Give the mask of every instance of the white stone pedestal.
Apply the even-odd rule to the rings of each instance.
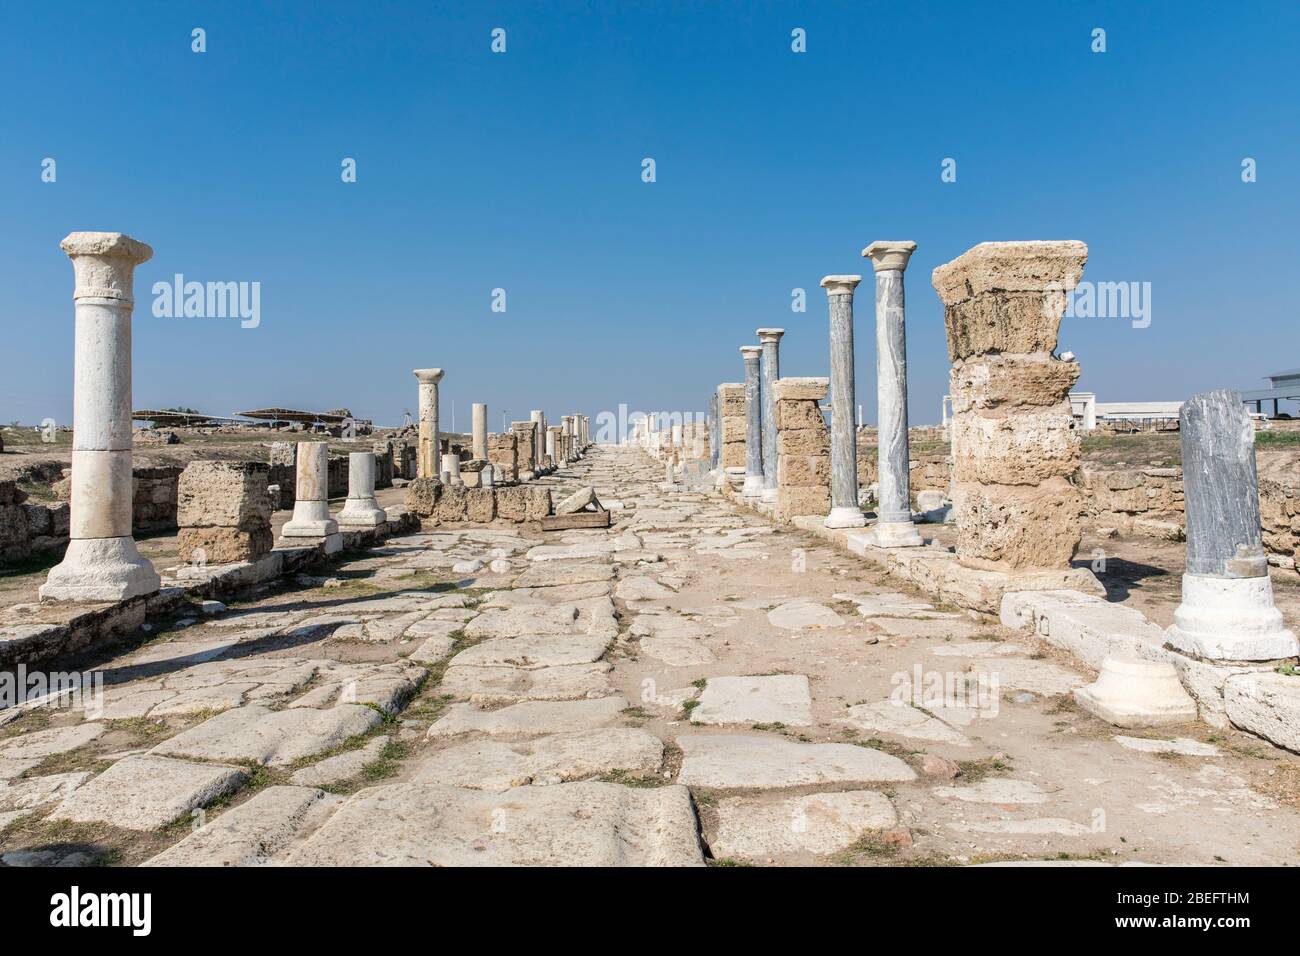
[[[131,325],[134,267],[152,257],[151,247],[119,233],[77,232],[65,237],[60,246],[73,262],[75,325],[74,400],[70,542],[62,561],[52,569],[38,593],[42,599],[88,602],[121,600],[158,591],[161,582],[151,563],[140,556],[132,537],[133,493],[131,402]]]
[[[913,523],[907,522],[892,522],[878,523],[871,528],[869,534],[870,543],[877,547],[885,548],[908,547],[916,547],[924,544],[924,540]]]
[[[322,442],[302,442],[297,444],[296,493],[293,517],[281,530],[281,536],[287,538],[319,538],[338,533],[338,524],[330,515],[328,501],[328,446]]]
[[[855,528],[864,527],[866,523],[866,516],[860,508],[850,507],[833,507],[824,522],[825,527],[833,529]]]
[[[1180,651],[1208,660],[1256,661],[1280,659],[1297,656],[1297,637],[1284,626],[1282,615],[1274,605],[1270,580],[1267,575],[1241,578],[1231,578],[1185,573],[1182,578],[1182,601],[1174,615],[1174,623],[1165,631],[1169,643]]]
[[[1196,704],[1183,687],[1172,662],[1110,657],[1104,660],[1097,681],[1073,692],[1081,707],[1110,724],[1124,728],[1142,728],[1184,723],[1194,720],[1198,714]]]
[[[375,470],[375,458],[373,453],[360,452],[349,454],[349,493],[344,506],[336,519],[340,528],[374,528],[387,523],[386,512],[378,504],[374,494]]]
[[[464,487],[464,482],[460,473],[460,460],[458,455],[454,453],[442,454],[441,467],[441,474],[445,476],[444,483],[451,487]]]

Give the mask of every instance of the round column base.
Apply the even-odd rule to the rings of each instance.
[[[911,522],[888,522],[882,523],[878,521],[874,526],[871,533],[873,542],[877,547],[888,548],[913,547],[924,545],[922,537]]]
[[[1225,578],[1185,573],[1182,578],[1182,602],[1174,613],[1174,623],[1165,631],[1168,642],[1177,649],[1204,659],[1243,661],[1272,660],[1296,656],[1298,652],[1296,636],[1284,626],[1281,613],[1274,606],[1270,579],[1266,576],[1243,578]]]
[[[125,536],[110,538],[72,539],[62,561],[49,572],[46,583],[38,589],[41,600],[84,602],[118,601],[159,592],[161,581],[152,564],[139,555],[133,538]]]
[[[363,499],[347,499],[343,508],[338,515],[336,521],[339,527],[364,529],[378,527],[388,522],[385,510],[379,507],[375,499],[372,497]]]
[[[759,475],[746,474],[741,492],[743,497],[752,498],[761,497],[763,490],[763,477]]]
[[[766,487],[762,490],[761,499],[766,502],[775,503],[778,499],[778,489],[774,486],[772,487]]]
[[[859,508],[845,506],[841,507],[833,507],[824,522],[824,527],[833,529],[856,528],[864,527],[866,523],[866,516]]]

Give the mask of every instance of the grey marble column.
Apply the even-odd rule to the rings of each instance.
[[[1219,389],[1187,399],[1179,412],[1184,482],[1187,548],[1186,569],[1182,579],[1182,601],[1167,632],[1170,645],[1199,657],[1216,660],[1273,660],[1297,654],[1295,634],[1287,630],[1274,603],[1262,539],[1254,445],[1254,426],[1237,392]]]
[[[710,419],[709,423],[710,445],[710,471],[716,471],[719,467],[721,458],[720,454],[721,449],[720,406],[718,393],[716,388],[710,396]]]
[[[878,519],[873,532],[876,544],[882,547],[919,546],[924,542],[912,521],[910,504],[908,427],[904,287],[904,272],[917,243],[910,241],[876,241],[861,253],[871,259],[876,277],[878,420]]]
[[[832,509],[824,523],[828,528],[852,528],[865,526],[865,516],[858,504],[856,432],[852,422],[855,399],[855,371],[853,325],[853,304],[854,290],[861,280],[859,275],[833,275],[823,278],[820,284],[827,290],[830,319],[830,357],[832,404],[831,437],[831,487]]]
[[[775,502],[777,495],[777,431],[775,397],[775,387],[779,377],[779,344],[785,330],[777,328],[761,328],[756,330],[762,350],[761,368],[762,380],[761,422],[763,465],[763,500]]]
[[[746,472],[742,493],[743,497],[756,498],[763,494],[763,473],[761,419],[762,388],[760,378],[760,362],[761,348],[757,346],[745,346],[740,348],[745,368],[746,434]]]

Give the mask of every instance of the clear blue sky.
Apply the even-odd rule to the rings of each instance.
[[[948,366],[932,269],[982,240],[1083,239],[1091,248],[1085,279],[1152,283],[1152,325],[1136,330],[1125,320],[1066,320],[1060,346],[1078,353],[1085,387],[1105,401],[1175,399],[1212,386],[1262,387],[1261,374],[1300,366],[1297,332],[1300,135],[1294,79],[1300,3],[930,3],[708,4],[628,3],[69,3],[9,4],[0,38],[0,88],[5,89],[0,162],[0,259],[7,274],[0,354],[0,421],[71,418],[72,271],[57,242],[71,230],[121,230],[152,245],[156,256],[137,272],[134,405],[188,405],[219,414],[267,404],[315,408],[341,406],[388,424],[416,405],[413,367],[444,366],[444,421],[466,429],[470,402],[489,402],[491,428],[540,406],[552,415],[617,408],[701,410],[714,384],[741,378],[740,346],[761,326],[784,325],[783,373],[824,376],[829,362],[823,274],[872,271],[858,253],[874,238],[918,241],[907,277],[912,422],[937,422]],[[149,287],[179,271],[189,279],[262,283],[261,327],[242,330],[234,319],[155,319]],[[871,295],[858,296],[858,396],[874,421],[874,319]],[[358,160],[358,183],[340,182],[342,158]],[[791,314],[793,287],[808,290],[808,312]],[[207,29],[207,53],[190,52],[192,28]],[[1241,183],[1242,158],[1258,161],[1258,182]],[[507,30],[507,53],[490,52],[492,28]],[[957,183],[940,182],[943,158],[957,159]],[[57,183],[41,182],[42,158],[57,159]],[[1107,53],[1091,52],[1093,27],[1107,30]],[[642,158],[656,159],[657,183],[641,182]],[[807,53],[790,51],[793,28],[807,30]],[[495,287],[507,290],[507,313],[490,311]]]

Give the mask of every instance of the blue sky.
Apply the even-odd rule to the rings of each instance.
[[[1136,330],[1127,319],[1066,319],[1060,343],[1082,361],[1084,387],[1104,401],[1177,399],[1213,386],[1262,387],[1262,374],[1300,365],[1296,339],[1298,171],[1294,62],[1300,5],[1016,3],[619,4],[549,3],[51,3],[10,5],[0,43],[0,84],[7,93],[0,153],[0,259],[9,271],[0,342],[0,421],[71,418],[72,271],[57,242],[71,230],[121,230],[154,246],[155,258],[137,271],[134,405],[186,405],[221,414],[262,405],[337,407],[392,424],[416,404],[415,367],[444,366],[444,421],[466,429],[470,402],[487,401],[492,429],[537,407],[558,415],[618,408],[702,410],[713,385],[742,377],[739,349],[760,326],[784,326],[783,374],[827,375],[827,314],[822,275],[872,272],[859,251],[876,238],[918,242],[907,276],[911,420],[935,423],[949,368],[931,270],[982,240],[1083,239],[1091,250],[1085,280],[1151,282],[1151,326]],[[261,282],[261,326],[243,330],[235,319],[154,318],[150,286],[179,272],[191,280]],[[874,313],[870,294],[858,296],[858,398],[874,422]],[[808,312],[791,313],[791,289],[807,289]],[[357,183],[340,181],[342,158],[357,159]],[[1242,158],[1257,160],[1258,182],[1241,182]],[[207,53],[191,52],[192,28],[207,30]],[[506,29],[507,53],[491,53],[491,30]],[[41,182],[43,158],[57,160],[57,182]],[[807,53],[791,52],[792,29],[806,30]],[[1106,29],[1106,53],[1091,52],[1093,28]],[[641,182],[643,158],[655,158],[657,182]],[[941,162],[957,160],[957,182],[941,182]],[[492,312],[492,289],[506,289],[507,312]]]

